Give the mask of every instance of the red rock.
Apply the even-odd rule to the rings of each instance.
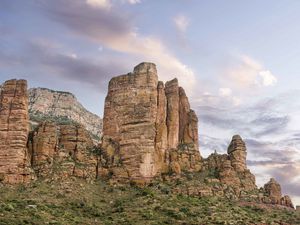
[[[135,67],[133,73],[112,78],[109,84],[108,93],[105,102],[105,106],[103,124],[103,143],[102,145],[104,157],[101,163],[111,170],[115,177],[128,179],[136,181],[148,181],[157,176],[170,170],[176,170],[177,173],[182,170],[193,171],[199,171],[201,167],[201,157],[198,148],[198,120],[195,114],[190,108],[188,100],[183,89],[178,87],[178,81],[175,79],[166,83],[165,88],[162,82],[158,82],[156,68],[154,64],[150,63],[142,63]],[[122,168],[116,169],[116,165],[109,165],[113,156],[113,152],[119,155],[115,155],[122,163]],[[118,150],[108,142],[117,143]],[[185,151],[178,149],[183,146]],[[169,154],[172,150],[172,156]]]
[[[12,184],[28,182],[33,178],[29,163],[28,151],[26,146],[29,132],[28,103],[27,82],[24,80],[10,80],[5,82],[2,88],[0,98],[0,173],[2,182]]]
[[[168,148],[171,149],[176,149],[178,145],[179,141],[179,92],[178,81],[176,78],[172,80],[167,82],[166,81],[165,90],[165,91],[167,99],[167,118],[168,138]]]
[[[88,132],[80,125],[57,125],[52,122],[43,122],[34,133],[32,138],[29,142],[29,149],[31,150],[32,158],[32,165],[38,177],[46,177],[52,175],[58,179],[62,179],[73,176],[79,177],[91,180],[97,178],[97,168],[98,164],[96,155],[91,151],[94,149],[93,142]]]
[[[271,178],[269,182],[264,185],[264,191],[266,195],[263,201],[265,203],[277,205],[282,205],[287,207],[294,208],[293,204],[289,196],[282,196],[280,184],[273,178]]]
[[[247,155],[245,142],[242,139],[239,135],[234,135],[236,136],[233,136],[232,140],[228,148],[228,154],[231,161],[232,166],[234,167],[236,171],[244,171],[246,168],[246,155]]]

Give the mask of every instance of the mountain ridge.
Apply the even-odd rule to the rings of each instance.
[[[60,118],[63,120],[68,120],[73,121],[82,125],[92,134],[95,141],[99,141],[101,137],[102,125],[102,119],[97,115],[89,111],[79,102],[74,94],[69,92],[52,90],[53,89],[44,88],[38,87],[40,88],[31,88],[28,90],[29,94],[29,112],[31,123],[35,125],[47,118],[49,119],[54,118],[54,120]]]

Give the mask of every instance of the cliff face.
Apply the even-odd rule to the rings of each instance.
[[[59,120],[70,120],[82,125],[92,134],[95,141],[99,141],[101,136],[102,130],[102,119],[96,115],[88,111],[81,105],[73,94],[66,92],[54,91],[49,89],[43,88],[33,88],[29,90],[29,107],[30,119],[32,123],[37,124],[44,120],[46,118],[53,118]]]
[[[29,164],[28,152],[26,147],[29,129],[28,118],[28,106],[27,83],[25,80],[9,80],[4,83],[0,95],[0,174],[2,182],[11,184],[27,182],[32,178]]]
[[[198,120],[196,114],[190,107],[189,101],[183,88],[179,87],[177,79],[173,79],[165,84],[158,80],[155,64],[150,63],[142,63],[135,67],[132,73],[112,78],[109,84],[108,92],[105,102],[102,144],[95,145],[90,134],[83,125],[74,123],[64,124],[46,120],[42,122],[33,130],[29,131],[28,101],[27,84],[25,80],[11,80],[4,83],[0,90],[0,183],[8,184],[25,183],[32,179],[39,178],[63,181],[77,177],[92,181],[97,178],[109,178],[111,182],[132,182],[143,185],[154,180],[170,185],[170,192],[193,196],[215,196],[250,202],[278,205],[293,208],[290,196],[282,196],[280,185],[273,178],[262,188],[258,189],[255,183],[255,177],[247,167],[246,162],[247,151],[245,143],[239,135],[234,135],[225,154],[221,155],[216,153],[212,154],[206,159],[201,159],[198,143]],[[67,93],[52,93],[48,90],[37,90],[31,98],[32,103],[30,112],[49,117],[64,115],[79,119],[80,105],[74,106],[76,110],[68,107],[72,104],[76,105],[74,96]],[[71,111],[71,116],[67,115]]]
[[[103,125],[103,149],[106,153],[110,149],[114,148],[109,142],[114,143],[114,146],[118,146],[118,150],[114,149],[113,152],[118,152],[121,166],[117,167],[109,167],[116,178],[127,178],[139,182],[143,182],[149,180],[158,175],[169,171],[180,173],[181,170],[194,171],[200,170],[201,166],[201,158],[198,149],[198,145],[197,118],[191,110],[186,96],[182,88],[179,87],[177,79],[167,82],[165,86],[162,82],[159,82],[155,65],[151,63],[142,63],[135,67],[133,73],[131,73],[113,78],[109,84],[108,93],[105,102]],[[187,149],[187,151],[180,151],[179,147]]]
[[[91,138],[87,131],[81,125],[58,125],[52,122],[44,122],[32,133],[28,144],[32,162],[32,167],[38,177],[46,177],[50,176],[55,179],[64,179],[73,176],[91,180],[96,178],[97,174],[97,157],[93,152],[94,146]]]

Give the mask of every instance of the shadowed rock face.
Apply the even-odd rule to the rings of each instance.
[[[119,150],[112,150],[119,153],[119,157],[123,168],[111,168],[114,175],[119,178],[129,178],[133,180],[142,182],[151,179],[157,175],[172,170],[177,173],[180,173],[182,169],[191,171],[200,169],[201,159],[198,149],[198,137],[197,118],[195,114],[191,109],[187,98],[183,89],[179,87],[177,79],[170,80],[164,87],[163,82],[159,82],[155,65],[151,63],[142,63],[135,67],[133,73],[128,74],[112,78],[109,84],[108,93],[105,102],[105,106],[103,124],[103,139],[104,153],[106,148],[112,149],[112,145],[108,142],[117,143]],[[178,148],[180,143],[183,148],[187,151],[180,152]]]
[[[5,82],[2,88],[0,96],[0,173],[2,182],[11,184],[27,182],[31,179],[31,171],[29,166],[28,153],[26,146],[27,142],[29,129],[28,118],[28,103],[27,82],[24,80],[10,80]]]

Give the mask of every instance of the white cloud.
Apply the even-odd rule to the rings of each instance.
[[[185,32],[189,24],[189,19],[183,15],[179,15],[177,16],[173,19],[177,29],[181,32]]]
[[[86,0],[86,3],[91,6],[93,7],[106,9],[110,9],[112,5],[110,0]]]
[[[260,82],[261,85],[266,86],[272,86],[276,84],[277,82],[277,78],[268,70],[262,70],[264,71],[260,71],[258,75],[259,75],[258,78]]]
[[[277,82],[277,78],[273,75],[271,71],[267,69],[260,63],[254,59],[246,55],[243,55],[238,57],[238,62],[228,70],[225,79],[229,83],[236,88],[240,89],[260,87],[266,87],[275,85]]]

